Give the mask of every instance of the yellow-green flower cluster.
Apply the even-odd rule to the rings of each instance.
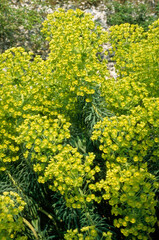
[[[19,158],[18,154],[19,150],[19,146],[16,144],[15,139],[15,132],[13,127],[12,129],[12,123],[5,121],[5,117],[4,119],[0,120],[1,127],[0,128],[0,171],[5,171],[6,167],[7,164],[11,162],[17,161]]]
[[[0,56],[0,82],[1,86],[0,91],[0,97],[1,95],[0,104],[1,108],[0,109],[2,118],[4,119],[4,117],[10,120],[13,124],[13,127],[16,123],[15,120],[19,119],[21,121],[29,116],[27,115],[34,115],[40,113],[43,115],[51,115],[58,107],[54,102],[54,88],[49,80],[47,76],[47,69],[45,65],[45,61],[42,60],[40,56],[35,56],[35,58],[31,61],[32,52],[27,53],[23,48],[19,47],[17,48],[12,48],[8,50]]]
[[[21,83],[20,79],[22,75],[24,75],[27,69],[30,58],[29,54],[25,55],[24,49],[20,48],[16,49],[17,48],[13,48],[8,50],[0,56],[0,127],[0,165],[1,165],[0,169],[4,171],[7,163],[18,160],[19,158],[18,154],[19,150],[18,146],[15,142],[16,133],[15,128],[15,119],[20,117],[22,114],[20,108],[22,104],[21,96],[18,87]],[[23,62],[23,67],[21,66],[21,62]]]
[[[87,102],[91,101],[96,89],[99,84],[104,81],[104,77],[109,74],[106,65],[106,61],[100,62],[98,56],[97,58],[97,53],[102,52],[102,45],[107,39],[107,33],[103,31],[101,27],[96,27],[92,20],[92,16],[78,9],[75,11],[69,9],[66,13],[64,9],[59,9],[58,11],[48,15],[47,20],[43,24],[43,31],[46,36],[46,40],[48,40],[50,44],[50,53],[46,63],[49,66],[47,71],[48,75],[55,87],[55,91],[58,91],[58,95],[57,104],[65,100],[65,105],[66,109],[72,109],[77,101],[78,97],[84,97]]]
[[[78,230],[78,229],[71,230],[67,230],[67,232],[64,236],[64,239],[67,240],[94,240],[99,239],[98,235],[98,231],[94,228],[96,227],[92,225],[93,226],[87,226],[80,229],[80,233]],[[103,237],[102,235],[101,240],[111,240],[112,238],[112,233],[108,231],[107,233],[105,232],[103,232]]]
[[[76,148],[66,145],[60,153],[50,159],[49,163],[46,169],[44,174],[44,178],[39,179],[43,182],[49,181],[49,187],[54,191],[59,191],[65,197],[66,201],[68,207],[81,208],[85,207],[85,202],[98,201],[98,197],[96,197],[93,193],[82,190],[84,185],[95,179],[94,174],[101,170],[97,167],[91,169],[93,161],[95,157],[94,153],[89,153],[85,158],[78,152]]]
[[[158,144],[158,135],[159,131],[158,126],[159,98],[153,98],[151,99],[144,99],[144,106],[143,108],[139,106],[131,110],[131,115],[126,116],[122,115],[118,117],[115,116],[110,118],[106,117],[103,122],[99,122],[95,125],[94,129],[95,129],[92,136],[92,140],[98,140],[99,138],[100,144],[99,149],[103,152],[102,155],[104,159],[114,163],[126,164],[127,162],[131,162],[136,165],[140,164],[140,162],[146,162],[146,158],[148,161],[157,159],[156,151]],[[148,160],[147,155],[149,155]]]
[[[110,28],[110,40],[112,44],[115,54],[114,60],[116,61],[116,67],[120,76],[129,76],[133,79],[136,79],[136,81],[141,83],[145,83],[150,93],[150,96],[158,96],[159,89],[158,86],[159,70],[158,72],[159,52],[158,48],[159,44],[159,38],[158,40],[159,31],[159,19],[150,26],[148,32],[143,33],[143,29],[137,26],[128,24],[123,24],[119,26],[115,26]]]
[[[24,99],[27,94],[27,88],[29,88],[29,86],[27,86],[29,82],[29,78],[26,74],[29,68],[31,56],[27,53],[23,50],[25,49],[18,47],[20,48],[12,48],[8,50],[0,56],[0,82],[1,86],[0,91],[1,100],[0,102],[2,118],[12,118],[14,119],[21,116],[22,114],[22,108],[21,110],[24,100]]]
[[[4,53],[0,55],[0,122],[0,158],[1,164],[0,169],[4,171],[7,167],[7,163],[19,160],[19,147],[15,140],[18,133],[16,127],[20,125],[23,121],[25,119],[38,113],[53,116],[55,111],[56,105],[53,110],[52,98],[50,100],[49,92],[51,95],[47,81],[45,84],[44,77],[44,68],[42,59],[38,56],[34,58],[34,61],[30,62],[32,53],[26,53],[23,48],[19,47],[20,48],[12,48]]]
[[[18,194],[14,192],[10,191],[11,192],[3,192],[2,196],[1,194],[0,197],[0,237],[2,240],[13,239],[17,240],[19,239],[26,240],[27,238],[28,237],[21,236],[20,232],[21,232],[25,229],[24,226],[22,218],[19,215],[23,210],[26,204]]]
[[[125,24],[117,25],[113,26],[109,28],[110,33],[109,34],[111,41],[113,45],[111,46],[116,47],[118,45],[122,46],[123,48],[127,45],[126,44],[133,42],[140,42],[141,39],[143,39],[143,35],[144,29],[141,27],[137,25],[126,23]]]
[[[135,46],[140,46],[139,44],[144,37],[144,32],[143,28],[138,26],[139,25],[131,25],[128,23],[124,23],[126,24],[116,25],[109,28],[110,31],[109,36],[112,47],[112,51],[115,51],[115,56],[113,59],[116,63],[116,69],[119,75],[122,76],[126,76],[128,75],[127,68],[128,68],[127,65],[129,64],[132,71],[135,63],[133,61],[129,61],[130,57],[130,51],[133,51],[130,49],[133,49],[132,45]]]
[[[127,76],[128,77],[118,78],[117,79],[111,78],[107,79],[102,85],[102,95],[104,96],[107,103],[107,108],[111,110],[116,114],[119,115],[123,114],[127,114],[130,109],[140,104],[141,103],[143,98],[147,97],[148,93],[146,89],[146,85],[142,83],[138,82],[138,80],[134,78]]]
[[[154,226],[157,220],[155,213],[155,208],[157,204],[157,200],[155,200],[155,195],[154,190],[159,188],[159,184],[156,181],[154,175],[148,173],[146,168],[146,164],[142,164],[140,167],[134,166],[131,164],[126,164],[122,166],[116,163],[109,163],[109,161],[105,163],[107,167],[106,180],[102,179],[100,182],[96,182],[93,186],[91,183],[89,187],[95,191],[100,191],[102,194],[102,198],[106,201],[108,201],[112,208],[111,213],[116,216],[114,222],[114,226],[120,229],[124,236],[133,239],[148,239],[147,233],[149,234],[155,231]]]
[[[40,172],[41,172],[43,164],[44,166],[48,163],[49,159],[49,155],[54,155],[56,154],[63,149],[63,145],[65,142],[70,136],[70,130],[69,132],[70,123],[66,121],[64,117],[55,113],[54,116],[54,120],[53,118],[49,118],[46,116],[41,117],[40,115],[31,116],[24,120],[23,124],[16,128],[20,135],[16,139],[17,144],[22,144],[25,146],[25,150],[23,154],[24,158],[28,159],[28,157],[35,163],[34,167],[35,171]],[[41,167],[40,167],[38,163],[41,163]]]
[[[109,38],[113,48],[111,49],[115,51],[115,55],[114,57],[116,70],[118,75],[117,79],[110,78],[105,80],[102,84],[102,95],[104,96],[107,103],[107,107],[115,113],[116,115],[129,114],[130,109],[138,105],[143,105],[143,99],[149,97],[158,97],[159,90],[158,87],[159,70],[158,72],[159,50],[158,48],[159,44],[158,36],[159,34],[159,20],[153,23],[148,32],[144,33],[142,28],[137,26],[138,25],[123,24],[119,26],[114,26],[110,28]]]
[[[38,182],[43,183],[48,182],[50,189],[54,191],[59,191],[65,198],[68,206],[76,208],[80,208],[84,206],[83,203],[88,202],[95,200],[98,201],[98,199],[93,193],[87,194],[83,193],[81,189],[82,189],[83,185],[89,181],[94,180],[95,173],[100,171],[100,169],[97,165],[95,168],[91,169],[95,155],[92,153],[90,153],[85,157],[78,152],[76,148],[71,147],[66,141],[70,136],[69,128],[71,123],[66,122],[62,115],[55,116],[55,119],[50,119],[45,116],[43,117],[36,115],[24,120],[24,123],[19,126],[17,130],[21,135],[15,139],[18,144],[23,144],[23,148],[25,149],[23,153],[24,158],[32,162],[34,171],[38,173]]]
[[[133,236],[137,239],[146,239],[147,233],[155,232],[154,226],[157,220],[155,216],[155,209],[157,202],[155,199],[155,194],[153,191],[153,185],[155,186],[157,183],[153,180],[154,176],[147,172],[144,168],[140,168],[129,166],[125,169],[121,169],[118,165],[114,164],[111,169],[108,170],[107,175],[105,182],[101,183],[105,192],[103,195],[104,199],[109,201],[109,203],[112,207],[111,213],[116,216],[120,216],[120,218],[114,220],[114,226],[120,229],[124,236],[129,237]]]
[[[116,216],[120,215],[120,219],[115,219],[114,226],[119,228],[125,237],[131,237],[135,239],[148,239],[147,235],[154,231],[154,226],[157,220],[155,216],[155,209],[156,205],[155,194],[155,190],[159,187],[154,175],[148,172],[149,166],[158,159],[159,135],[159,121],[158,117],[159,109],[159,98],[145,98],[143,101],[143,107],[140,106],[130,109],[129,114],[131,115],[124,115],[104,118],[103,122],[98,122],[94,127],[94,131],[92,136],[92,140],[99,140],[99,150],[101,150],[103,159],[106,161],[106,178],[94,184],[95,185],[89,184],[90,189],[97,191],[103,191],[102,198],[107,201],[112,207],[112,214]]]

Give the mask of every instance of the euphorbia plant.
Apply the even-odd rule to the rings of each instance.
[[[156,171],[158,148],[158,110],[157,79],[157,47],[151,48],[151,41],[154,45],[158,43],[157,35],[159,27],[156,21],[146,34],[137,26],[123,25],[111,28],[109,33],[95,25],[90,14],[86,14],[78,9],[66,11],[60,8],[57,12],[51,13],[43,24],[43,31],[49,44],[50,52],[48,57],[45,61],[39,56],[33,57],[31,52],[27,53],[23,48],[12,48],[1,55],[0,64],[0,109],[1,113],[0,118],[1,129],[0,134],[1,143],[0,148],[0,164],[2,184],[0,186],[2,197],[12,189],[21,203],[26,202],[25,208],[12,217],[12,225],[25,217],[26,228],[22,228],[29,239],[45,239],[53,237],[57,239],[104,239],[119,238],[118,227],[122,234],[129,239],[148,239],[148,235],[153,232],[156,221],[155,211],[156,203],[155,195],[158,185],[156,178]],[[110,78],[107,66],[107,61],[101,59],[100,54],[103,50],[102,45],[110,41],[115,51],[115,57],[118,79]],[[141,61],[144,55],[149,61],[150,66],[147,70],[147,63]],[[145,54],[156,53],[155,57],[149,57]],[[140,56],[135,52],[137,48],[140,52]],[[17,205],[12,205],[16,212]],[[147,75],[144,79],[144,71]]]

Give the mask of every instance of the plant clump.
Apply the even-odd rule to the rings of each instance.
[[[132,239],[148,239],[154,235],[157,220],[156,211],[157,207],[158,175],[159,123],[158,114],[159,110],[158,81],[158,70],[159,20],[155,21],[146,33],[140,26],[127,24],[111,27],[109,32],[104,31],[100,26],[96,26],[91,15],[78,9],[76,11],[70,10],[58,9],[43,22],[43,32],[49,44],[49,54],[46,61],[21,47],[10,48],[0,55],[0,193],[1,219],[0,235],[5,239],[85,239],[89,240]],[[117,79],[111,77],[107,68],[107,60],[100,57],[104,43],[111,43],[112,49],[115,53],[113,59],[116,63]]]

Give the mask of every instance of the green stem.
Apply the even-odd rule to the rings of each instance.
[[[19,192],[21,192],[25,197],[25,195],[22,190],[18,185],[8,170],[6,172],[8,176],[12,182],[15,187],[16,187]]]
[[[94,225],[94,222],[91,217],[89,211],[89,209],[86,203],[84,201],[84,210],[86,214],[86,216],[91,225]],[[79,191],[82,196],[84,196],[84,195],[83,191],[79,188]]]
[[[39,238],[34,228],[31,224],[27,219],[23,218],[23,222],[27,225],[32,232],[36,240],[39,240]]]
[[[56,222],[52,215],[48,213],[48,212],[41,208],[39,208],[39,211],[43,213],[51,220],[52,220],[53,223],[56,229],[57,233],[59,237],[60,240],[62,237],[61,232],[62,232],[58,227]]]
[[[41,208],[39,208],[39,211],[45,214],[48,218],[52,220],[56,228],[57,232],[59,232],[59,230],[57,226],[56,222],[52,215],[47,212]]]
[[[6,172],[8,176],[12,182],[13,184],[21,194],[25,197],[27,197],[23,192],[21,188],[19,187],[17,183],[8,170]],[[56,222],[51,214],[47,213],[46,211],[41,208],[39,208],[39,212],[40,211],[50,218],[53,222],[58,233],[60,232],[57,226]],[[31,224],[24,218],[23,219],[23,223],[24,221],[26,225],[30,228],[34,235],[37,240],[39,240],[38,236],[35,230]]]
[[[92,104],[92,106],[97,116],[99,116],[102,121],[103,119],[102,115],[98,112],[98,111],[94,104]]]

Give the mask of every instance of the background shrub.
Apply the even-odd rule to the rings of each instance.
[[[46,48],[46,46],[43,35],[41,34],[40,29],[42,25],[42,22],[45,17],[45,12],[43,9],[38,6],[42,4],[41,0],[36,1],[32,1],[32,4],[28,5],[22,5],[23,2],[19,1],[18,2],[14,2],[10,0],[0,0],[0,23],[1,21],[0,30],[0,49],[1,53],[5,50],[11,47],[19,46],[24,47],[28,50],[32,50],[36,53],[40,48],[41,50],[41,55]],[[37,8],[39,8],[39,11],[37,11]]]
[[[146,31],[147,30],[149,25],[153,23],[152,22],[156,20],[158,15],[158,7],[157,2],[153,9],[149,2],[136,3],[133,1],[126,1],[122,2],[118,1],[113,1],[107,5],[110,12],[108,15],[107,21],[109,25],[117,25],[125,23],[136,24],[143,27]],[[155,16],[154,14],[155,12]]]

